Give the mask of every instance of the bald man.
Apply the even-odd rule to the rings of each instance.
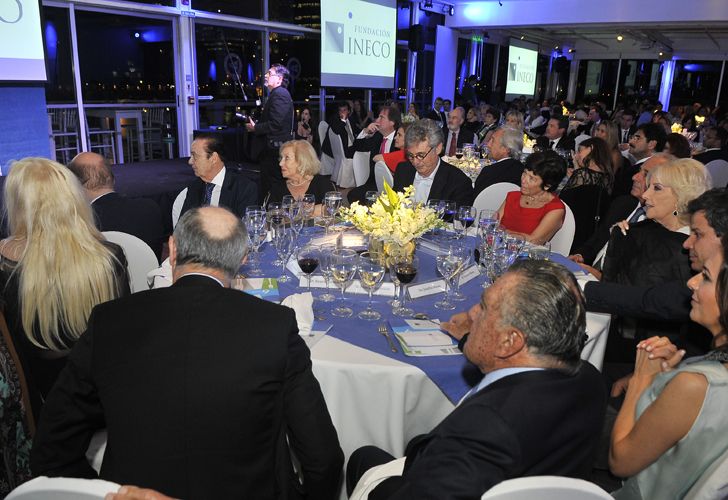
[[[128,198],[114,191],[115,177],[105,158],[97,153],[89,152],[82,152],[75,157],[68,166],[79,180],[82,186],[94,212],[97,226],[100,231],[118,231],[134,235],[144,241],[154,252],[158,260],[161,256],[164,234],[161,210],[155,201],[145,198]]]
[[[294,493],[304,491],[302,498],[335,499],[342,470],[343,455],[317,380],[312,373],[310,352],[299,335],[293,310],[228,288],[247,250],[248,242],[244,223],[225,208],[203,207],[189,210],[180,219],[169,242],[174,284],[168,288],[147,291],[97,306],[90,315],[88,331],[79,339],[44,406],[31,455],[31,468],[36,476],[96,477],[85,458],[85,450],[94,431],[107,428],[108,442],[100,475],[102,479],[157,490],[175,498],[245,498],[258,499],[297,498]],[[299,459],[298,476],[291,465],[291,451]]]

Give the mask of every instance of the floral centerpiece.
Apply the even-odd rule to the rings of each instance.
[[[402,192],[395,192],[385,181],[384,190],[370,207],[364,206],[355,201],[350,207],[340,209],[340,215],[343,220],[352,224],[363,233],[370,237],[370,248],[374,251],[379,251],[390,257],[400,253],[412,254],[415,249],[415,240],[426,232],[441,227],[443,223],[438,216],[436,211],[414,201],[414,186],[409,186]]]

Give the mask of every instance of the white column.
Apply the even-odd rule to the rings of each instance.
[[[676,63],[674,60],[670,60],[663,63],[663,68],[662,79],[658,98],[663,106],[663,110],[669,110],[671,92],[673,81]]]
[[[178,66],[176,74],[176,81],[178,112],[178,130],[179,152],[180,156],[189,156],[193,130],[199,127],[199,119],[197,95],[197,84],[195,44],[195,23],[193,17],[182,15],[176,21],[176,46]]]
[[[580,62],[577,58],[573,58],[571,61],[570,67],[569,82],[567,94],[567,101],[573,103],[575,102],[576,96],[576,91],[578,75],[579,66]]]

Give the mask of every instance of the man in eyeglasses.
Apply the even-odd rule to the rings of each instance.
[[[471,179],[459,169],[441,160],[440,155],[443,148],[443,132],[435,121],[428,119],[423,119],[413,123],[407,130],[405,137],[406,156],[407,161],[398,165],[394,177],[394,190],[401,191],[412,184],[415,189],[415,200],[424,203],[431,199],[455,201],[459,206],[471,206],[473,199],[473,188]]]

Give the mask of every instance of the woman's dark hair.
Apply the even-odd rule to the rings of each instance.
[[[588,168],[592,162],[601,167],[611,180],[614,176],[614,167],[612,163],[612,157],[609,146],[605,140],[597,137],[593,137],[585,140],[579,144],[579,148],[583,147],[587,147],[591,148],[591,151],[584,160],[584,167]]]
[[[686,137],[681,134],[677,133],[669,133],[666,138],[666,146],[669,145],[670,149],[670,154],[678,158],[691,158],[691,151],[689,142]]]
[[[527,159],[525,163],[524,169],[532,172],[533,174],[541,177],[543,181],[541,187],[545,190],[551,192],[555,190],[566,174],[567,167],[566,160],[553,150],[548,150],[543,152],[533,152]]]
[[[723,255],[724,259],[718,276],[716,290],[716,295],[719,311],[719,322],[723,331],[713,339],[713,346],[718,350],[728,352],[728,318],[728,235],[724,235],[722,239]],[[715,346],[719,339],[722,341],[722,345]]]

